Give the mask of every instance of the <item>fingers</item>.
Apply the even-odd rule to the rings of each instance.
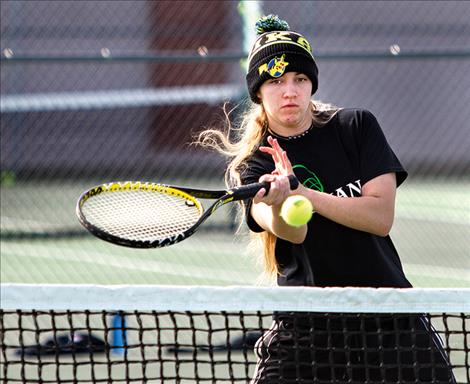
[[[292,165],[286,153],[279,144],[277,139],[273,138],[272,136],[268,136],[268,142],[271,147],[263,146],[259,148],[260,151],[271,155],[275,164],[276,173],[285,175],[293,173]]]
[[[291,163],[286,153],[279,144],[277,139],[273,138],[272,136],[268,136],[268,144],[271,146],[261,146],[259,150],[272,156],[275,167],[271,174],[264,175],[258,180],[261,182],[270,182],[270,188],[267,194],[265,189],[260,189],[253,199],[254,203],[263,202],[269,205],[273,205],[282,204],[286,198],[290,195],[290,184],[287,176],[294,173]]]
[[[263,187],[253,198],[254,203],[262,202],[268,205],[279,205],[283,203],[286,198],[291,194],[290,187],[288,176],[284,175],[267,174],[262,176],[259,180],[261,182],[270,182],[269,194]]]
[[[266,196],[267,196],[267,192],[265,188],[261,188],[256,194],[253,198],[253,202],[256,203],[262,202],[264,201]],[[259,180],[259,182],[263,182],[270,181],[268,176],[271,176],[269,175],[263,175]]]
[[[273,138],[272,136],[268,136],[267,140],[270,147],[266,146],[261,146],[259,149],[263,152],[271,154],[275,160],[275,161],[280,159],[283,151],[278,142],[277,139]]]
[[[267,191],[263,188],[261,188],[253,198],[253,203],[257,204],[255,203],[263,202],[263,197],[265,196],[266,192]]]
[[[282,162],[287,174],[293,174],[293,168],[291,163],[285,151],[283,151],[282,154]]]

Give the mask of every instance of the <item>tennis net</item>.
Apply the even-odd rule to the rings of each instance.
[[[469,347],[470,311],[470,289],[432,289],[261,287],[123,286],[74,285],[37,285],[3,284],[1,288],[1,372],[4,382],[15,383],[246,383],[256,376],[260,383],[470,383]]]

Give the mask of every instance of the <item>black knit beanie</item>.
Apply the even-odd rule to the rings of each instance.
[[[312,83],[312,96],[318,88],[318,69],[312,54],[311,47],[306,38],[297,32],[291,31],[288,24],[274,15],[269,15],[261,18],[256,24],[257,32],[259,36],[253,46],[248,58],[248,72],[246,76],[247,85],[251,100],[256,103],[261,103],[256,94],[262,84],[269,79],[280,77],[287,72],[299,72],[308,76]]]

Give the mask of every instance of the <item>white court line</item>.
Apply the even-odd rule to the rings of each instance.
[[[143,271],[147,272],[151,270],[153,271],[171,276],[197,278],[211,280],[213,275],[218,280],[233,284],[240,284],[240,276],[244,274],[247,278],[247,282],[251,282],[252,276],[247,274],[245,270],[236,271],[211,267],[200,267],[189,265],[182,269],[179,266],[169,262],[150,260],[140,260],[136,258],[123,255],[114,256],[107,253],[92,252],[86,251],[75,251],[64,248],[54,248],[60,252],[52,255],[42,255],[37,247],[32,247],[28,249],[21,248],[17,250],[12,250],[6,249],[3,245],[2,255],[30,257],[41,259],[46,259],[70,261],[76,261],[98,265],[109,266],[121,269]],[[403,266],[406,274],[445,279],[470,281],[470,269],[465,267],[461,268],[457,268],[411,263],[404,263]],[[183,249],[179,248],[183,252],[188,252],[190,248]],[[222,254],[223,251],[218,250],[216,254]],[[50,252],[49,248],[46,252]]]
[[[408,263],[404,263],[403,266],[406,274],[437,278],[442,278],[456,280],[463,280],[470,281],[470,268],[468,267],[462,266],[462,268],[457,268],[438,266],[423,264]]]
[[[29,229],[27,230],[35,229],[39,231],[46,232],[52,230],[59,230],[63,228],[63,223],[58,222],[46,221],[41,221],[36,219],[14,218],[15,217],[2,216],[2,229],[8,229],[12,231],[17,230],[21,232],[23,227]],[[75,222],[72,224],[77,227]]]
[[[400,219],[404,219],[417,221],[430,222],[442,224],[452,224],[465,225],[470,226],[470,220],[469,216],[443,217],[437,213],[431,215],[413,214],[414,213],[397,212],[395,218],[399,220]]]
[[[48,249],[45,251],[50,255],[41,254],[41,250],[36,246],[28,249],[24,247],[14,250],[6,249],[3,247],[2,254],[18,257],[31,257],[41,259],[71,261],[75,261],[129,270],[146,271],[144,272],[154,271],[154,272],[172,276],[205,279],[206,280],[218,280],[233,284],[240,283],[240,277],[241,273],[238,273],[231,268],[230,270],[224,269],[217,269],[211,266],[205,267],[200,267],[189,265],[182,269],[179,265],[167,262],[148,260],[142,260],[132,257],[121,255],[112,255],[107,253],[103,253],[86,251],[80,251],[63,248],[54,247],[54,254]],[[247,271],[242,271],[245,276]],[[217,251],[218,255],[222,252]]]

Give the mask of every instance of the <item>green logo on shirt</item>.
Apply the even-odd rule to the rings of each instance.
[[[309,170],[306,166],[299,164],[293,165],[293,168],[297,177],[301,180],[303,185],[308,188],[316,190],[324,193],[324,187],[317,175],[313,171]]]

